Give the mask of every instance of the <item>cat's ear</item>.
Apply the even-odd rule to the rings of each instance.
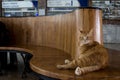
[[[79,29],[79,30],[82,35],[83,31]]]
[[[87,35],[89,36],[93,36],[94,29],[92,28]]]

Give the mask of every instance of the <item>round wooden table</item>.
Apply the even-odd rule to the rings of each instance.
[[[30,66],[33,71],[39,74],[40,74],[53,78],[64,80],[120,80],[120,51],[119,51],[108,49],[109,53],[109,58],[110,56],[109,62],[109,66],[106,68],[105,69],[93,72],[80,76],[76,76],[74,73],[74,70],[60,70],[56,68],[56,65],[59,64],[63,64],[65,59],[71,59],[70,55],[67,53],[61,50],[60,50],[53,48],[48,47],[32,46],[15,46],[13,47],[0,47],[0,50],[14,50],[21,51],[29,53],[31,53],[33,56],[30,61]]]
[[[30,63],[30,67],[31,65],[32,70],[38,73],[49,77],[65,80],[77,80],[75,79],[80,80],[102,80],[100,79],[105,80],[107,79],[112,80],[120,80],[120,51],[119,51],[108,49],[109,53],[109,58],[110,56],[109,62],[109,66],[106,68],[105,69],[94,72],[89,73],[81,76],[75,76],[74,71],[75,70],[60,70],[56,68],[56,65],[59,64],[63,64],[65,59],[69,59],[71,58],[69,54],[68,54],[63,51],[52,48],[42,47],[40,48],[38,49],[40,50],[38,50],[40,54],[34,54],[34,56],[31,60]]]

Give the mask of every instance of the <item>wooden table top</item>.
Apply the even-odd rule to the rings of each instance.
[[[75,76],[74,71],[75,70],[60,70],[56,68],[56,65],[59,64],[63,64],[65,59],[70,59],[70,55],[65,52],[64,51],[53,48],[46,47],[34,46],[15,46],[13,47],[0,47],[0,50],[16,50],[25,51],[29,53],[33,54],[33,58],[31,59],[30,64],[31,69],[37,73],[50,77],[64,80],[102,80],[100,79],[105,80],[120,80],[120,51],[119,51],[108,49],[109,53],[110,60],[109,61],[109,67],[105,68],[107,69],[96,71],[97,72],[93,72],[80,76]]]

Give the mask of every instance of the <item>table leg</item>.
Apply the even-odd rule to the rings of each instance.
[[[10,52],[10,66],[14,66],[17,65],[17,57],[16,52]]]
[[[0,74],[4,74],[7,68],[7,52],[0,52]]]
[[[22,78],[26,78],[27,76],[27,72],[29,72],[31,70],[29,66],[29,62],[32,56],[31,54],[27,53],[21,53],[21,56],[23,60],[24,66],[24,68],[22,74]]]

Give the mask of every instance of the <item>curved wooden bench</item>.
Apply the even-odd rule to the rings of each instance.
[[[73,12],[66,14],[57,15],[53,16],[32,17],[16,17],[10,18],[0,17],[0,21],[1,21],[6,24],[6,28],[10,31],[11,40],[10,38],[10,44],[15,45],[33,45],[42,46],[46,46],[59,49],[64,51],[70,54],[75,53],[76,49],[76,45],[79,40],[79,30],[89,31],[90,29],[94,28],[93,39],[101,43],[103,43],[102,34],[102,11],[98,8],[81,8],[79,9],[78,9]]]
[[[30,66],[32,70],[40,74],[47,75],[45,76],[61,79],[65,79],[63,80],[70,79],[74,79],[72,80],[79,78],[77,79],[92,78],[89,76],[94,76],[94,78],[103,78],[110,77],[113,73],[113,76],[117,77],[118,76],[119,78],[119,70],[118,66],[120,66],[117,62],[119,61],[118,58],[119,54],[118,53],[120,52],[116,52],[116,54],[113,60],[111,60],[111,62],[117,63],[114,65],[111,64],[109,68],[104,71],[93,72],[93,73],[78,77],[74,75],[74,70],[59,70],[56,68],[56,64],[59,64],[64,62],[64,59],[68,58],[72,58],[70,56],[71,54],[73,59],[74,57],[72,54],[76,53],[78,51],[78,47],[76,45],[78,44],[79,40],[79,30],[83,30],[88,32],[92,29],[94,29],[94,31],[92,35],[91,35],[93,40],[97,41],[102,44],[103,44],[102,33],[102,12],[100,9],[96,8],[80,8],[71,13],[59,15],[52,16],[34,17],[11,18],[0,18],[0,22],[1,21],[6,24],[7,28],[10,32],[11,40],[10,38],[10,43],[9,47],[0,47],[0,50],[16,50],[21,52],[22,51],[26,53],[29,53],[33,55],[33,57],[30,61]],[[113,52],[109,54],[113,56]],[[12,46],[15,45],[17,46]],[[24,46],[19,46],[22,45]]]

